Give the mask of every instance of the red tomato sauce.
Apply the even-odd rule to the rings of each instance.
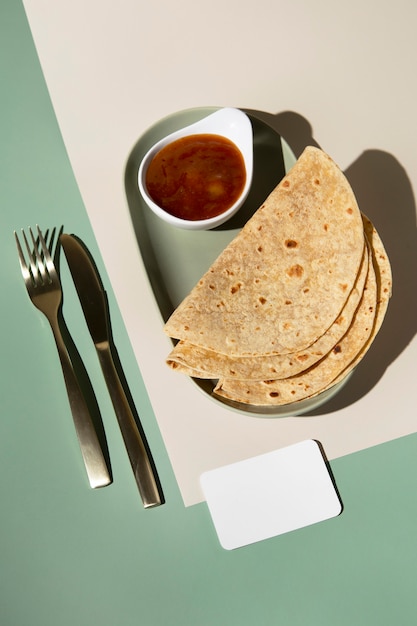
[[[243,156],[235,144],[222,136],[211,134],[197,134],[178,139],[161,149],[153,158],[146,173],[146,183],[147,189],[154,202],[172,215],[185,220],[203,220],[219,215],[232,206],[243,190],[246,180],[246,171]]]

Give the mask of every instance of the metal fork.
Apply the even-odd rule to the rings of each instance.
[[[106,486],[112,482],[110,474],[92,417],[77,378],[60,330],[58,319],[59,308],[62,300],[62,291],[59,277],[41,231],[37,225],[37,241],[30,227],[29,232],[32,245],[31,248],[23,229],[22,234],[29,262],[27,263],[16,231],[14,232],[22,274],[31,301],[46,317],[50,323],[58,351],[76,431],[91,488],[96,488]]]

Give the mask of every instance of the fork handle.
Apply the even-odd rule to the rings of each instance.
[[[162,500],[149,454],[139,430],[129,402],[115,366],[109,342],[103,342],[96,345],[97,352],[104,376],[114,408],[137,485],[145,508],[155,507],[162,504]]]
[[[89,483],[92,488],[104,487],[112,482],[111,476],[94,423],[83,393],[77,378],[60,330],[58,323],[55,319],[49,319],[57,347],[67,391],[75,428],[88,477]]]

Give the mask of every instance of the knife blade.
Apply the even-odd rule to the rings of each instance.
[[[162,496],[155,468],[144,434],[140,432],[137,421],[140,425],[139,415],[134,416],[134,408],[129,400],[117,369],[113,353],[115,349],[111,333],[110,316],[106,293],[96,266],[90,254],[84,245],[75,235],[61,234],[60,239],[81,305],[88,328],[94,344],[116,415],[135,479],[145,508],[155,507],[162,504]]]

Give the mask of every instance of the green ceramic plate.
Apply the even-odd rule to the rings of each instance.
[[[161,120],[147,130],[138,141],[129,158],[126,169],[126,191],[132,219],[145,268],[163,319],[166,320],[220,253],[234,237],[296,161],[295,156],[286,142],[276,131],[252,113],[248,113],[252,123],[254,135],[254,171],[252,188],[245,203],[236,216],[224,225],[209,231],[188,231],[170,226],[153,214],[139,195],[137,173],[141,159],[153,144],[166,135],[198,120],[215,111],[215,106],[181,111]],[[234,410],[260,417],[283,417],[305,413],[319,406],[335,395],[346,381],[339,384],[313,398],[280,407],[258,407],[230,401],[212,395],[214,385],[213,381],[194,379],[197,386],[213,401],[226,405]]]

